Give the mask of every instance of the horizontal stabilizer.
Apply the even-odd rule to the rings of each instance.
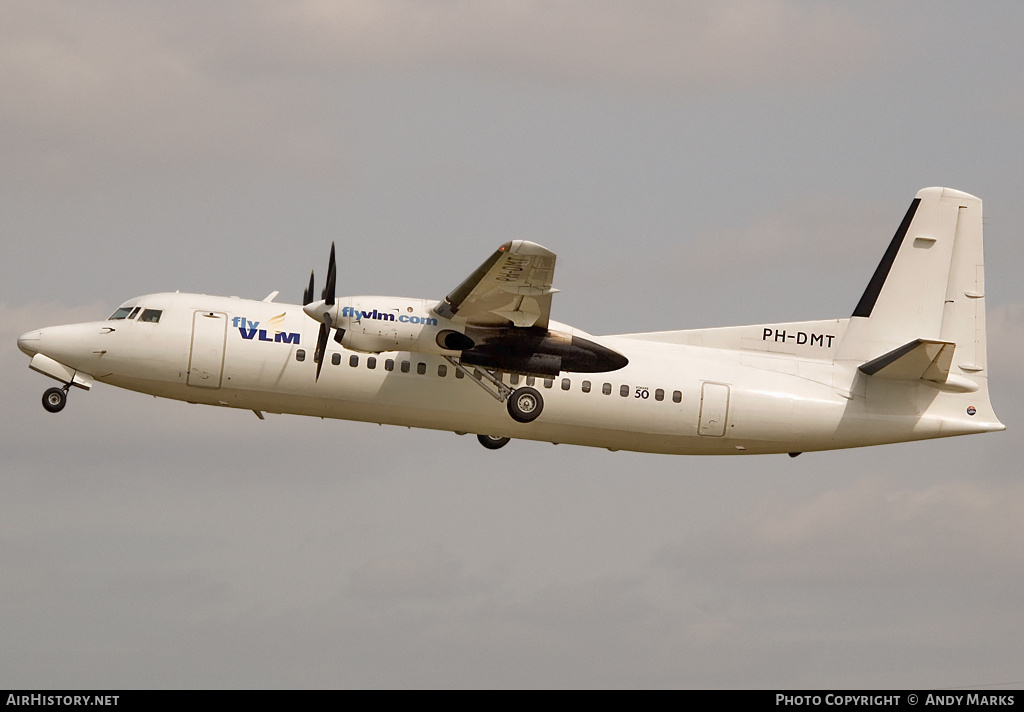
[[[865,374],[891,380],[917,380],[921,379],[944,384],[949,377],[949,372],[956,344],[952,342],[923,339],[916,339],[908,343],[863,364],[858,368]]]

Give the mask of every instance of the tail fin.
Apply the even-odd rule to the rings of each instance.
[[[971,374],[982,374],[986,368],[982,212],[981,200],[965,193],[945,188],[925,188],[917,194],[852,315],[849,327],[837,351],[837,360],[869,361],[917,339],[955,343],[954,367]]]
[[[985,369],[984,259],[982,253],[981,201],[973,196],[941,187],[927,187],[915,198],[853,313],[849,330],[840,347],[838,358],[866,361],[915,339],[936,339],[956,343],[955,364],[969,366],[975,374]]]
[[[968,194],[947,188],[932,187],[919,191],[856,307],[837,351],[836,361],[856,362],[862,372],[872,377],[906,380],[923,379],[938,384],[943,391],[975,394],[973,398],[987,404],[987,380],[982,213],[982,200]]]

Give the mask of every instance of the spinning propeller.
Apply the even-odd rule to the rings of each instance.
[[[313,303],[314,287],[314,274],[311,270],[309,285],[304,292],[303,303],[305,314],[321,322],[314,357],[316,364],[316,377],[318,381],[323,363],[327,342],[333,322],[332,312],[336,302],[335,294],[336,284],[336,268],[335,247],[332,241],[326,283],[321,295],[322,301]],[[339,328],[335,338],[339,342],[345,331]]]

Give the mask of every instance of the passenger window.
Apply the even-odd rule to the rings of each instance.
[[[526,385],[529,386],[534,386],[536,380],[534,376],[528,376],[526,379]]]
[[[389,372],[393,371],[395,363],[393,359],[386,359],[384,366],[385,370]]]
[[[359,356],[352,354],[349,359],[349,363],[350,367],[357,367],[359,362]]]
[[[446,365],[442,364],[441,363],[438,367],[438,376],[441,377],[445,377],[447,373],[447,369]]]
[[[296,360],[299,362],[303,362],[305,359],[305,349],[297,349],[296,352]]]
[[[551,378],[545,378],[544,381],[544,387],[549,389],[552,388],[553,384],[553,379]]]
[[[664,390],[660,388],[655,390],[655,400],[658,401],[663,401],[664,397]]]
[[[401,372],[404,373],[408,373],[410,372],[411,364],[409,361],[403,361],[401,365]]]
[[[677,391],[673,391],[672,400],[675,403],[680,403],[682,399],[682,394],[680,391],[676,390]]]
[[[417,373],[420,375],[424,375],[426,372],[426,364],[420,361],[417,365]]]
[[[107,320],[121,320],[126,318],[131,311],[132,307],[119,307]]]
[[[562,378],[561,386],[562,390],[566,390],[567,391],[569,390],[571,386],[570,379],[566,378]]]
[[[512,373],[514,374],[510,374],[509,378],[510,382],[511,385],[515,385],[519,383],[520,378],[519,374],[518,374]]]
[[[621,385],[619,390],[620,396],[624,397],[628,397],[629,393],[629,386],[627,385]]]
[[[612,387],[610,383],[604,383],[602,387],[602,393],[605,395],[610,395],[612,391]]]
[[[463,371],[459,369],[457,369],[455,375],[456,379],[463,379],[465,376]]]
[[[333,354],[332,355],[332,364],[336,366],[341,364],[341,354],[339,353],[335,353]]]
[[[158,323],[162,314],[162,310],[145,309],[138,319],[139,322]]]
[[[591,382],[586,380],[582,382],[582,386],[581,388],[582,392],[587,393],[591,392]]]
[[[374,370],[376,367],[376,358],[372,356],[367,358],[367,368],[370,370]]]

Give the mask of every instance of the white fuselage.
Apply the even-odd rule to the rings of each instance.
[[[503,405],[439,354],[405,351],[370,353],[351,351],[330,340],[319,380],[315,379],[314,347],[319,326],[297,305],[211,296],[173,293],[145,296],[128,303],[162,311],[157,324],[133,318],[54,327],[23,335],[18,344],[28,355],[41,354],[96,381],[160,397],[272,413],[285,413],[657,453],[694,454],[783,453],[842,448],[1003,429],[994,417],[964,422],[962,395],[917,382],[877,388],[850,363],[836,362],[834,347],[848,324],[846,319],[773,327],[760,326],[658,334],[593,337],[554,322],[551,327],[597,341],[629,358],[627,367],[608,373],[561,373],[557,378],[530,380],[544,397],[544,413],[530,424],[513,421]],[[408,299],[408,314],[419,314],[434,301]],[[502,380],[513,388],[526,384],[526,376],[502,374]]]

